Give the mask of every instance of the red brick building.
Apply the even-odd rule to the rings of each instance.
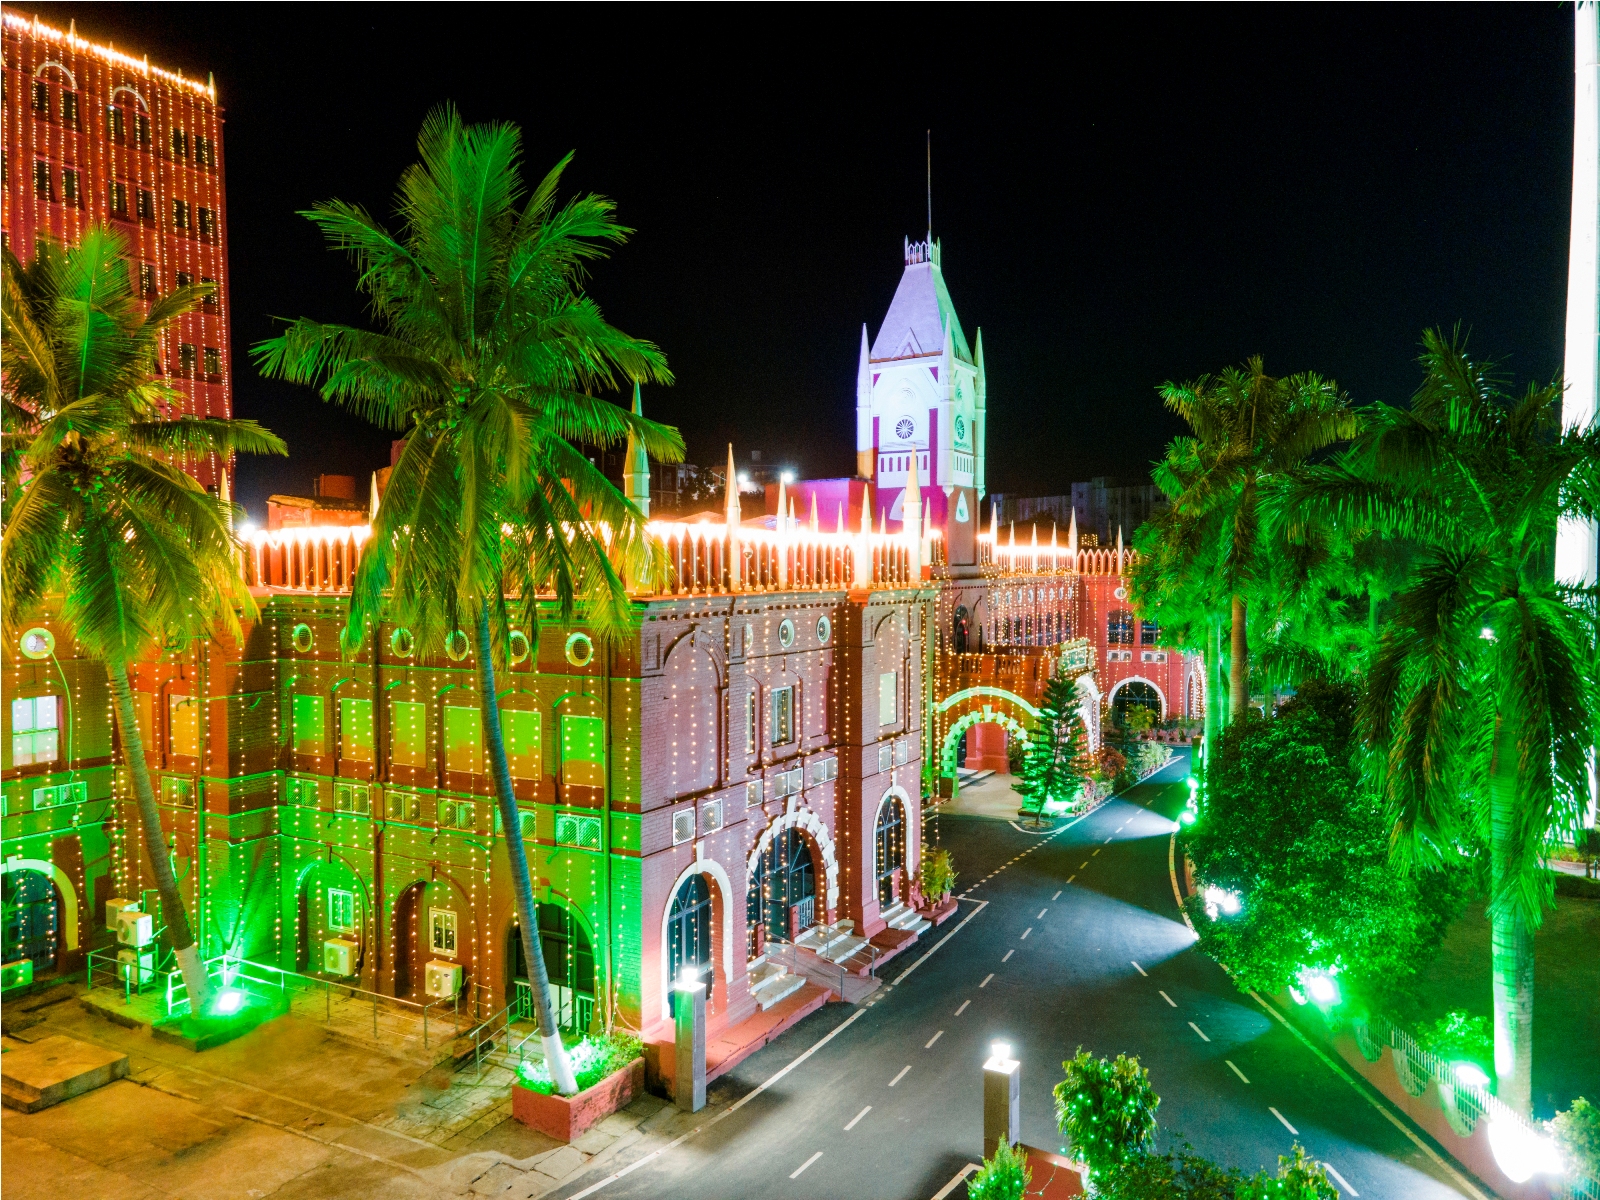
[[[136,289],[152,298],[186,284],[215,283],[217,290],[201,309],[180,319],[160,358],[160,368],[185,398],[183,411],[198,416],[231,416],[231,385],[222,114],[212,82],[189,78],[6,9],[3,19],[4,90],[3,123],[4,182],[0,218],[6,245],[27,262],[37,239],[48,236],[71,245],[90,227],[108,225],[127,241],[129,269]],[[225,464],[210,458],[183,463],[205,486],[216,487]]]

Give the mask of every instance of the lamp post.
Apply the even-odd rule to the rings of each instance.
[[[1020,1139],[1020,1062],[1011,1058],[1011,1045],[996,1040],[991,1047],[991,1057],[984,1064],[984,1133],[983,1152],[985,1159],[992,1158],[1001,1142],[1014,1146]]]
[[[684,968],[674,988],[675,1048],[675,1101],[678,1108],[688,1112],[697,1112],[706,1106],[706,987],[692,968]]]

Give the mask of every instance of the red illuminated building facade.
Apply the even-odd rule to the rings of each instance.
[[[184,398],[183,412],[197,416],[231,416],[223,126],[214,86],[52,27],[7,9],[3,19],[4,73],[4,181],[0,220],[7,247],[28,262],[38,239],[49,237],[70,245],[92,226],[109,226],[126,240],[130,275],[138,293],[152,298],[188,284],[213,283],[216,289],[200,309],[179,319],[159,358],[159,367]],[[182,463],[204,486],[215,488],[226,465],[212,456]]]

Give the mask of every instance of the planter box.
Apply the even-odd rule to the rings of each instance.
[[[929,908],[919,909],[919,915],[928,920],[936,927],[944,922],[954,915],[958,907],[957,897],[951,894]]]
[[[644,1061],[642,1057],[633,1060],[629,1065],[571,1097],[540,1093],[519,1083],[512,1085],[512,1115],[520,1122],[561,1142],[571,1142],[599,1121],[623,1108],[643,1092]]]

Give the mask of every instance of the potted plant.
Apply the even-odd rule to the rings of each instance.
[[[920,887],[926,908],[922,910],[937,926],[954,913],[957,905],[952,893],[957,877],[953,867],[953,858],[947,849],[924,844],[921,854]]]
[[[626,1106],[644,1090],[644,1064],[640,1039],[624,1033],[587,1036],[569,1051],[579,1090],[571,1097],[558,1094],[543,1063],[524,1063],[512,1088],[513,1116],[522,1123],[564,1143],[572,1141],[597,1122]]]

